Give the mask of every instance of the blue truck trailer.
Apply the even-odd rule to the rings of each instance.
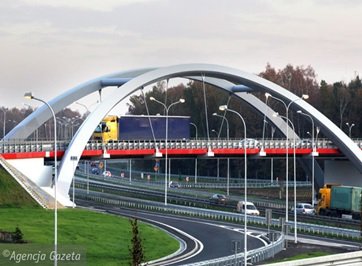
[[[151,116],[126,115],[120,117],[118,125],[119,135],[118,140],[153,140],[154,138],[157,140],[164,140],[166,137],[166,116],[159,116],[161,115]],[[190,139],[190,116],[168,116],[168,140],[186,140]],[[153,128],[153,134],[151,133]]]

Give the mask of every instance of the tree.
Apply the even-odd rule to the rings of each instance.
[[[23,234],[19,227],[17,226],[14,233],[13,234],[13,241],[16,243],[24,243],[23,236]]]
[[[144,260],[145,259],[144,254],[142,240],[139,231],[138,224],[138,220],[136,219],[130,219],[130,221],[132,229],[132,236],[131,243],[132,245],[130,249],[129,249],[132,260],[131,263],[132,266],[137,266],[141,264]]]

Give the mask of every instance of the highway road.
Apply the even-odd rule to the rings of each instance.
[[[238,226],[232,225],[224,225],[194,218],[186,218],[174,216],[166,214],[159,214],[136,210],[124,209],[116,207],[101,205],[91,202],[77,200],[77,206],[90,207],[107,212],[112,214],[129,217],[134,217],[146,221],[150,221],[173,227],[171,229],[159,224],[157,225],[169,231],[187,243],[188,248],[181,253],[176,255],[173,262],[168,260],[161,262],[157,265],[184,265],[201,261],[227,256],[234,254],[232,247],[233,241],[237,240],[241,245],[241,252],[243,252],[243,225]],[[248,250],[258,248],[267,244],[260,236],[260,233],[248,233]],[[184,258],[186,253],[189,258]],[[181,232],[188,234],[179,234]],[[179,229],[179,232],[174,232]]]

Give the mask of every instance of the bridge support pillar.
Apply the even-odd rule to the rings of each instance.
[[[350,161],[344,160],[326,160],[324,164],[325,164],[325,172],[324,176],[325,178],[324,183],[336,183],[347,186],[353,186],[362,187],[362,175]]]

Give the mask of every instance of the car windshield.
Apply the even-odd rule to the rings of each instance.
[[[256,207],[253,205],[248,205],[245,207],[249,210],[256,210]]]
[[[310,205],[304,205],[304,208],[307,209],[312,209],[314,208]]]

